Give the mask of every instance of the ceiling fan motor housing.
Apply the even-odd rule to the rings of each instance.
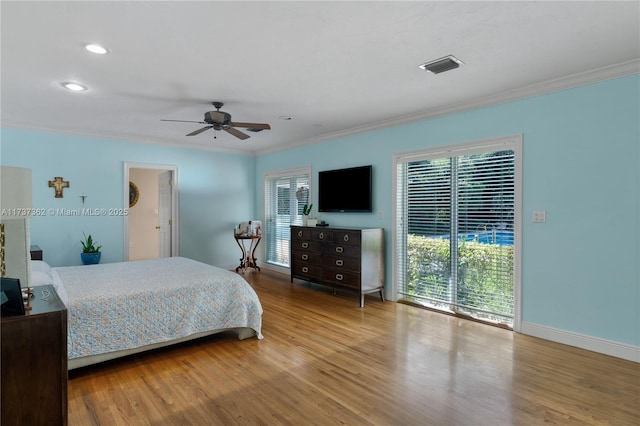
[[[231,121],[231,115],[225,112],[221,111],[210,111],[205,113],[204,118],[204,122],[211,124],[230,125]]]

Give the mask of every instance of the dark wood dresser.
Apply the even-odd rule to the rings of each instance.
[[[1,318],[1,426],[20,425],[66,425],[68,421],[67,404],[67,310],[52,286],[33,286],[34,296],[31,300],[32,309],[23,316],[10,316]]]
[[[364,294],[379,292],[381,298],[384,302],[383,294],[385,274],[384,261],[384,230],[380,228],[367,229],[349,228],[291,226],[291,281],[296,278],[328,286],[348,289],[358,292],[360,296],[360,307],[364,307]]]

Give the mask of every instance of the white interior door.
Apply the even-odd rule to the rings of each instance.
[[[152,240],[143,236],[143,240],[137,240],[139,231],[143,226],[150,225],[153,233],[152,253],[144,256],[148,258],[179,256],[179,175],[177,166],[160,164],[146,163],[124,162],[123,204],[130,207],[128,215],[124,216],[124,259],[130,260],[140,242],[146,244]],[[156,173],[143,173],[143,177],[150,176],[150,181],[141,192],[139,201],[132,208],[130,200],[130,179],[133,174],[136,180],[141,178],[135,174],[140,170],[145,171],[152,171]],[[135,216],[136,211],[146,210],[141,225]],[[144,200],[148,198],[153,193],[153,205],[143,206]]]
[[[172,171],[166,171],[158,175],[158,188],[159,192],[158,201],[159,246],[159,257],[169,257],[173,254],[171,252],[172,218],[172,202],[171,197],[172,175]]]

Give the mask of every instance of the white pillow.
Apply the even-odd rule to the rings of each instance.
[[[48,275],[51,275],[51,269],[50,265],[43,261],[33,260],[31,260],[31,269],[32,273],[35,272],[40,272],[44,273]]]
[[[58,295],[62,301],[65,305],[66,306],[68,306],[68,295],[60,277],[55,268],[52,272],[53,281],[53,285]]]
[[[31,276],[31,286],[33,286],[48,285],[53,284],[53,279],[52,275],[43,272],[37,271],[32,271]]]
[[[68,302],[68,296],[60,278],[56,271],[49,266],[46,262],[31,260],[31,286],[48,285],[53,285],[58,295],[66,306]]]

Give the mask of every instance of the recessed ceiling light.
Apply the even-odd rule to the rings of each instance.
[[[461,60],[452,55],[448,55],[448,56],[441,58],[419,65],[419,68],[432,73],[437,74],[457,68],[465,64]]]
[[[110,51],[104,47],[100,45],[96,44],[88,44],[84,46],[86,50],[95,54],[99,54],[101,55],[106,54]]]
[[[73,82],[62,82],[64,83],[60,83],[62,87],[75,92],[85,91],[89,88],[81,84]]]

